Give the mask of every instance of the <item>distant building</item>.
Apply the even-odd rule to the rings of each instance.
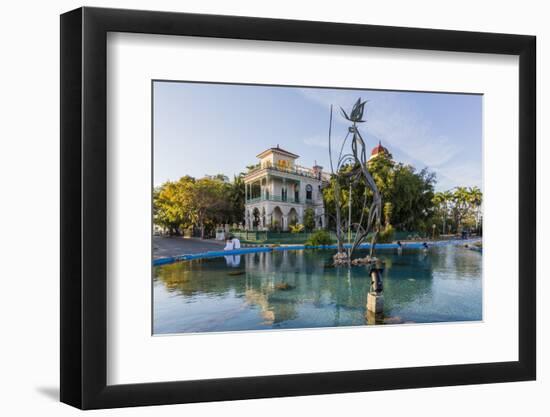
[[[371,152],[371,156],[369,157],[369,161],[382,155],[387,157],[391,159],[392,157],[391,153],[388,150],[388,149],[383,146],[382,145],[380,140],[379,144],[373,148]]]
[[[310,207],[314,211],[316,228],[324,228],[326,224],[322,188],[330,179],[329,175],[323,172],[321,166],[316,165],[311,168],[302,167],[295,164],[295,160],[300,157],[283,149],[278,146],[268,149],[257,155],[259,162],[257,166],[249,171],[244,178],[245,186],[245,228],[249,230],[258,229],[279,228],[284,231],[289,230],[289,225],[297,223],[303,223],[305,210]]]

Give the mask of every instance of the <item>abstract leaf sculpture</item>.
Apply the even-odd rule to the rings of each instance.
[[[349,115],[344,109],[340,107],[343,117],[352,123],[342,144],[336,165],[336,170],[334,170],[331,140],[331,126],[329,132],[329,153],[332,175],[335,180],[336,232],[338,243],[338,250],[337,259],[344,260],[351,265],[351,258],[354,251],[367,237],[369,233],[373,232],[370,251],[370,258],[373,257],[377,236],[380,229],[382,206],[381,196],[374,180],[368,170],[367,161],[366,145],[356,124],[365,122],[363,117],[366,101],[361,101],[360,97],[355,103]],[[367,192],[364,193],[361,215],[358,223],[351,223],[351,214],[347,221],[342,218],[340,199],[340,182],[343,179],[347,180],[347,184],[351,187],[363,180],[367,189],[371,190],[373,197],[368,213],[368,217],[365,222],[365,213],[368,202]],[[351,231],[352,227],[356,232],[353,242],[346,255],[344,252],[343,231],[347,226]],[[351,152],[344,153],[346,142],[351,134]],[[347,165],[353,168],[349,171],[343,172],[342,168]],[[331,125],[332,127],[332,106],[331,108]],[[352,197],[350,192],[350,208]]]

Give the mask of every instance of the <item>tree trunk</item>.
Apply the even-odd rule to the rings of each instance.
[[[202,214],[199,218],[199,222],[201,231],[201,239],[204,239],[205,237],[205,229],[204,222]]]
[[[335,198],[336,220],[336,227],[337,245],[337,249],[338,253],[343,252],[343,245],[342,236],[341,223],[340,200],[340,188],[338,183],[336,179],[335,185],[335,189],[334,194]]]

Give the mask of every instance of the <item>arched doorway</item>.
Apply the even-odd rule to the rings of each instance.
[[[281,230],[283,226],[283,215],[282,211],[279,206],[277,206],[273,209],[272,220],[272,225],[271,223],[272,228],[277,230]]]
[[[254,208],[252,214],[252,225],[254,229],[258,228],[258,227],[260,224],[260,212],[258,208]]]
[[[295,208],[291,208],[288,214],[288,224],[294,226],[292,225],[296,225],[298,222],[298,214]]]

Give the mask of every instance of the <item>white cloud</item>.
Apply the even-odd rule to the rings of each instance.
[[[443,170],[445,176],[440,176],[436,189],[441,190],[445,190],[453,188],[457,186],[465,186],[469,187],[473,186],[477,186],[483,189],[483,185],[481,181],[481,166],[477,170],[468,164],[454,163],[456,164],[451,164]]]
[[[302,88],[298,90],[307,98],[327,108],[327,112],[331,105],[333,105],[335,117],[339,112],[339,107],[341,106],[345,108],[351,107],[358,97],[356,97],[358,91],[349,90],[327,89],[318,89]],[[338,122],[338,116],[333,119]]]
[[[341,90],[324,90],[302,89],[302,94],[309,99],[329,108],[332,103],[334,108],[335,139],[341,132],[346,133],[341,127],[347,124],[341,116],[339,107],[350,108],[358,97],[369,100],[366,106],[366,123],[360,127],[367,142],[367,146],[374,146],[380,141],[402,162],[410,164],[419,169],[427,167],[437,174],[438,182],[437,189],[447,186],[451,187],[459,184],[468,185],[481,185],[480,166],[461,160],[460,156],[463,150],[460,142],[436,131],[431,120],[427,120],[425,116],[408,101],[400,100],[396,92]],[[310,138],[304,143],[311,144],[317,143],[317,138]],[[336,125],[341,125],[339,130]]]
[[[366,130],[387,144],[403,149],[414,159],[433,169],[442,168],[460,152],[460,146],[445,136],[435,133],[431,122],[422,118],[416,110],[397,100],[382,100],[371,107],[369,122],[366,126]]]

